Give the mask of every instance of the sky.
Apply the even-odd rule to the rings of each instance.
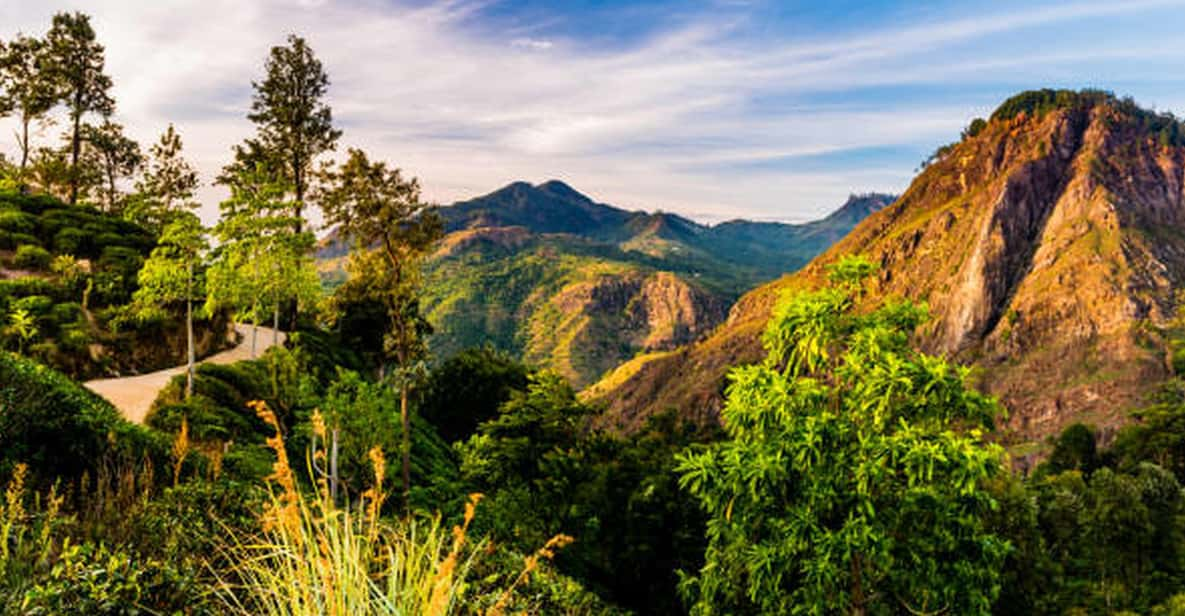
[[[254,133],[246,113],[268,49],[293,32],[307,38],[332,79],[328,99],[343,135],[338,151],[357,146],[419,178],[428,199],[443,204],[483,194],[513,181],[562,180],[599,201],[630,209],[674,211],[707,223],[738,217],[794,222],[815,219],[838,207],[851,192],[903,192],[926,156],[1015,92],[1038,87],[1101,88],[1132,96],[1144,106],[1185,115],[1185,1],[1129,0],[1122,2],[894,2],[719,0],[679,2],[453,0],[448,2],[385,0],[0,0],[0,40],[20,32],[41,35],[57,11],[80,10],[92,15],[114,84],[118,118],[145,145],[174,123],[205,182],[200,194],[205,219],[213,218],[224,192],[210,183],[235,144]],[[11,122],[0,121],[0,151],[15,152]],[[62,124],[45,129],[41,143],[57,140]]]

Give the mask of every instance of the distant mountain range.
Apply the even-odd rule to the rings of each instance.
[[[648,415],[673,407],[688,415],[708,419],[718,413],[724,376],[729,366],[757,361],[762,355],[760,334],[779,295],[789,289],[814,287],[824,279],[825,266],[845,254],[863,254],[882,266],[871,299],[897,295],[927,302],[934,318],[917,335],[922,347],[978,366],[983,389],[1000,397],[1010,411],[1002,434],[1009,442],[1037,441],[1081,420],[1108,431],[1130,420],[1129,412],[1143,405],[1173,371],[1174,344],[1170,336],[1185,284],[1185,126],[1171,116],[1153,113],[1103,92],[1046,91],[1025,92],[1005,102],[983,126],[943,149],[895,204],[873,214],[802,271],[762,286],[738,300],[725,324],[706,338],[665,353],[640,358],[621,366],[586,393],[610,406],[606,420],[628,428],[639,426]]]
[[[436,357],[446,357],[466,347],[491,345],[535,365],[559,371],[579,386],[587,385],[617,365],[640,354],[665,351],[705,336],[723,320],[735,298],[757,285],[799,268],[847,233],[858,221],[892,203],[894,196],[878,194],[854,195],[833,214],[822,220],[801,225],[737,220],[708,226],[671,213],[630,211],[597,202],[561,182],[555,180],[536,185],[518,181],[484,196],[441,208],[448,233],[427,265],[425,309],[436,331],[430,343]],[[319,254],[322,270],[329,281],[342,275],[342,247],[329,242]]]
[[[520,227],[534,234],[564,234],[618,247],[624,251],[639,253],[664,260],[659,265],[709,277],[708,284],[725,293],[738,295],[758,283],[798,269],[824,249],[840,239],[867,216],[891,203],[895,196],[875,193],[851,196],[843,206],[824,219],[803,224],[734,220],[710,226],[701,224],[675,214],[660,212],[629,211],[597,202],[560,181],[553,180],[538,185],[516,182],[484,196],[454,204],[441,210],[449,232],[481,228]]]

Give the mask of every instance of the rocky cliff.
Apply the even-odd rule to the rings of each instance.
[[[900,295],[927,302],[934,318],[917,336],[921,346],[979,366],[982,388],[1001,397],[1011,412],[1003,436],[1020,440],[1052,434],[1074,420],[1114,427],[1167,375],[1164,347],[1159,331],[1174,311],[1175,293],[1185,275],[1185,133],[1174,119],[1142,110],[1103,92],[1025,92],[1005,103],[987,123],[942,151],[894,205],[874,214],[802,271],[747,294],[732,310],[727,323],[707,339],[668,355],[622,368],[613,385],[592,390],[610,406],[609,419],[629,427],[651,412],[673,406],[693,416],[710,417],[716,412],[726,367],[760,357],[759,333],[777,297],[791,288],[817,284],[823,267],[845,253],[863,253],[882,265],[874,296]]]

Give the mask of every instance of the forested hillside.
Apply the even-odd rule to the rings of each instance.
[[[558,180],[534,186],[519,182],[484,196],[439,209],[447,233],[426,264],[424,307],[434,331],[429,343],[436,357],[448,357],[468,347],[488,345],[535,366],[556,370],[580,388],[593,383],[611,369],[639,355],[667,351],[700,338],[720,324],[734,300],[752,287],[797,269],[849,231],[858,221],[893,202],[892,196],[873,194],[855,196],[824,220],[798,225],[735,220],[708,227],[669,213],[631,212],[595,202]],[[319,250],[319,267],[330,284],[344,276],[344,246],[331,240]]]
[[[708,615],[1183,614],[1185,604],[1185,127],[1174,117],[1100,91],[1039,90],[1013,96],[928,159],[904,196],[856,195],[825,220],[797,225],[739,221],[706,226],[674,214],[633,212],[598,203],[560,182],[518,184],[441,209],[428,201],[415,174],[347,142],[377,140],[334,114],[329,68],[302,35],[274,44],[231,104],[250,129],[203,178],[172,123],[145,149],[124,133],[105,52],[135,32],[102,42],[89,15],[62,12],[38,35],[1,32],[0,111],[18,126],[16,155],[0,165],[0,615],[135,616],[144,614],[306,616]],[[79,381],[98,374],[150,401],[146,415],[118,409]],[[199,203],[199,188],[215,182],[218,212]],[[233,341],[235,350],[203,362],[203,355]]]

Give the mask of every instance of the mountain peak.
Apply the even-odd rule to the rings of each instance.
[[[837,210],[828,216],[825,220],[837,222],[849,222],[853,225],[890,205],[896,200],[898,196],[881,193],[871,192],[860,194],[850,194],[846,202]]]
[[[569,185],[562,181],[553,179],[538,185],[536,189],[561,197],[569,199],[577,199],[591,202],[590,198],[574,189]]]

